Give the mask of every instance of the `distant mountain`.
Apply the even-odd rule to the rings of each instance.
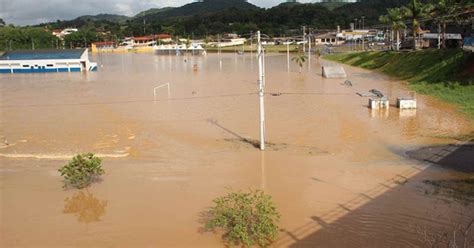
[[[87,15],[81,16],[71,21],[106,21],[119,23],[121,22],[125,22],[125,21],[130,19],[131,18],[123,15],[107,14],[99,14],[97,15]]]
[[[152,13],[144,16],[141,16],[147,19],[160,20],[177,17],[183,17],[204,14],[209,14],[221,11],[232,8],[243,10],[256,10],[260,8],[244,0],[204,0],[201,2],[195,2],[179,7],[170,9],[156,13]]]
[[[174,7],[166,7],[162,8],[153,8],[143,11],[139,13],[134,16],[135,18],[138,17],[142,17],[148,15],[155,14],[171,10]]]

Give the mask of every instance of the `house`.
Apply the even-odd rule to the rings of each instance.
[[[438,43],[442,41],[443,34],[435,33],[424,33],[422,34],[421,35],[421,39],[424,41],[429,43],[428,47],[438,47]],[[457,33],[446,33],[445,35],[446,43],[448,47],[461,47],[463,39],[461,34]]]
[[[151,47],[155,46],[158,43],[168,43],[172,42],[172,40],[171,35],[167,34],[156,34],[154,35],[143,36],[137,37],[127,37],[122,41],[121,45],[130,48]]]
[[[78,29],[76,28],[67,28],[62,30],[60,29],[56,29],[52,31],[52,34],[57,37],[61,39],[63,39],[65,36],[75,32],[78,32]]]
[[[24,50],[8,51],[0,56],[0,73],[6,73],[10,74],[21,73],[38,73],[61,72],[72,72],[93,71],[97,71],[97,64],[90,62],[87,49],[46,49],[42,50]]]
[[[315,43],[316,45],[320,44],[331,44],[336,45],[340,43],[336,33],[326,33],[322,34],[319,34],[315,36]]]

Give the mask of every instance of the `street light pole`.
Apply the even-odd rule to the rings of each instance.
[[[310,34],[308,36],[308,43],[309,41],[308,49],[309,47],[308,54],[308,65],[310,69],[311,67],[311,31]]]
[[[260,31],[257,32],[258,50],[257,48],[258,56],[259,76],[258,80],[259,86],[259,92],[260,114],[260,148],[262,151],[265,150],[265,122],[264,101],[264,88],[265,82],[264,53],[262,47],[261,39],[261,35]]]
[[[305,42],[306,30],[306,26],[303,26],[303,36],[302,40],[303,50],[303,55],[305,52]]]
[[[289,47],[290,43],[291,42],[287,41],[287,61],[288,73],[290,70],[290,54]]]

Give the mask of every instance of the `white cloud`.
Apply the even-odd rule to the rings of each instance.
[[[131,16],[139,12],[150,8],[154,8],[170,6],[180,6],[193,1],[191,0],[0,0],[0,18],[3,18],[7,23],[11,23],[19,25],[37,24],[45,21],[66,20],[73,19],[82,15],[94,15],[103,13],[118,14]],[[285,0],[249,0],[249,2],[262,7],[270,7],[279,4]],[[309,0],[304,0],[303,2],[309,2]]]

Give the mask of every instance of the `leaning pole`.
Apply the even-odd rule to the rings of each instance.
[[[264,69],[265,71],[264,64],[264,55],[262,47],[261,36],[261,34],[259,30],[257,33],[258,50],[257,48],[258,58],[259,76],[258,80],[259,88],[259,92],[260,114],[260,148],[262,151],[265,150],[265,121],[264,100],[264,92],[265,76]]]

